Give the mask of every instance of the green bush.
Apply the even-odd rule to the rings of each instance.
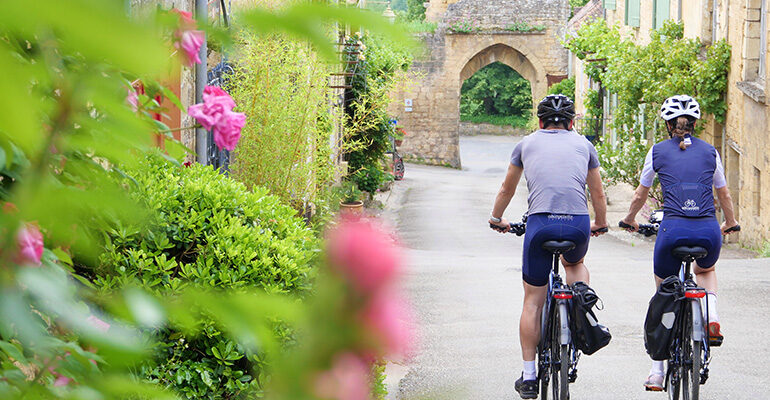
[[[551,86],[548,91],[549,94],[562,94],[567,96],[575,102],[575,78],[574,76],[563,80]]]
[[[107,230],[106,247],[94,280],[95,285],[105,292],[137,284],[149,291],[163,295],[177,293],[188,287],[244,290],[257,287],[271,293],[305,294],[309,288],[311,268],[319,243],[293,209],[257,186],[252,193],[243,185],[207,167],[196,164],[188,168],[178,167],[159,159],[151,159],[140,167],[129,172],[124,183],[134,198],[153,212],[151,224],[143,226],[118,226]],[[192,337],[169,328],[153,333],[157,342],[154,364],[144,364],[138,371],[140,377],[172,388],[185,398],[240,398],[261,391],[262,380],[255,378],[264,372],[262,355],[248,353],[241,347],[223,336],[213,320],[198,321],[203,327],[201,336]],[[288,340],[286,331],[276,330],[280,340]]]

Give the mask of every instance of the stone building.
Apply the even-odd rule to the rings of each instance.
[[[749,246],[759,246],[770,239],[770,128],[767,124],[770,119],[770,109],[767,102],[768,89],[765,83],[768,59],[767,16],[768,0],[593,0],[589,5],[596,6],[600,1],[603,8],[601,15],[610,24],[618,24],[623,34],[642,44],[648,42],[650,30],[660,27],[666,19],[683,21],[685,37],[698,39],[708,45],[724,38],[732,47],[727,93],[728,112],[725,124],[716,123],[711,116],[706,118],[706,128],[701,137],[714,145],[720,152],[726,171],[728,186],[732,194],[742,232],[736,239]],[[576,74],[576,97],[581,98],[591,84],[582,73],[582,63],[571,55],[571,73]],[[577,14],[570,25],[582,23],[587,17]],[[582,102],[578,100],[578,113],[585,111]],[[611,107],[605,110],[605,117],[611,117]],[[608,96],[604,104],[612,104],[612,97]]]
[[[391,111],[409,135],[402,149],[406,155],[429,163],[459,167],[459,111],[460,89],[463,81],[485,66],[497,61],[506,64],[530,82],[534,100],[543,97],[549,85],[563,79],[567,73],[567,51],[560,43],[570,13],[568,0],[498,0],[494,1],[476,0],[431,0],[427,10],[428,19],[439,22],[435,33],[420,35],[426,49],[424,56],[415,61],[410,71],[410,83],[394,94],[395,101]]]

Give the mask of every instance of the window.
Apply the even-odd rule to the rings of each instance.
[[[653,5],[653,29],[657,29],[662,27],[664,22],[669,19],[670,11],[670,0],[654,0]]]
[[[616,0],[603,0],[603,7],[608,10],[615,10],[616,8]]]
[[[626,0],[625,6],[626,4],[625,25],[633,27],[640,27],[640,0]]]
[[[765,78],[765,56],[767,52],[767,5],[767,0],[762,0],[759,9],[759,79],[764,80]]]
[[[754,167],[753,170],[753,192],[752,192],[754,211],[754,215],[760,216],[761,208],[761,173],[758,168]]]
[[[766,71],[765,56],[767,48],[766,21],[766,6],[767,0],[760,0],[747,2],[744,24],[743,53],[743,79],[746,81],[764,81]]]

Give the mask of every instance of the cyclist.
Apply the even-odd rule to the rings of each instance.
[[[559,94],[546,96],[538,105],[537,112],[541,129],[525,137],[514,148],[506,177],[496,197],[489,222],[504,232],[510,223],[502,216],[514,194],[523,172],[529,189],[528,200],[529,213],[523,247],[523,275],[524,299],[520,322],[520,337],[524,368],[522,375],[515,383],[515,388],[522,398],[536,398],[538,390],[535,360],[540,334],[540,318],[545,299],[552,255],[540,247],[546,240],[569,240],[576,243],[576,248],[562,256],[561,261],[565,269],[567,284],[580,281],[589,283],[589,273],[583,261],[586,253],[591,232],[607,226],[605,197],[601,184],[598,156],[592,144],[572,129],[575,113],[574,104],[568,97]],[[587,183],[589,188],[596,217],[592,225],[590,221],[585,189]]]
[[[678,95],[666,99],[662,106],[660,115],[665,121],[670,138],[654,145],[647,154],[640,179],[640,184],[634,193],[628,214],[623,221],[633,227],[631,231],[639,229],[635,217],[646,201],[656,172],[662,187],[664,199],[664,218],[660,225],[654,249],[654,274],[657,287],[666,277],[678,274],[681,262],[672,255],[672,248],[682,245],[698,245],[707,249],[708,257],[698,260],[694,268],[697,284],[707,290],[709,346],[719,346],[723,339],[718,321],[716,300],[717,282],[714,266],[719,256],[721,245],[721,234],[726,234],[726,230],[737,225],[719,154],[713,146],[693,136],[695,125],[701,114],[698,102],[688,95]],[[663,361],[653,361],[653,367],[644,385],[647,390],[662,391],[664,378]],[[724,213],[725,221],[721,227],[717,221],[713,198],[712,185],[716,188],[717,198]]]

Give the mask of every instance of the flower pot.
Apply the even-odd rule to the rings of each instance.
[[[340,202],[340,213],[359,214],[363,213],[363,201],[356,201],[358,202],[348,203]]]
[[[395,140],[394,141],[395,145],[398,146],[402,145],[403,141],[403,139],[397,139]]]

